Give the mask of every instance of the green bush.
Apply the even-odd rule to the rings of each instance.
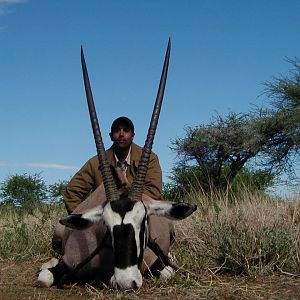
[[[242,194],[246,191],[251,193],[264,192],[274,184],[275,176],[270,172],[262,170],[254,170],[246,167],[242,168],[231,184],[228,184],[226,190],[217,191],[209,178],[206,174],[203,174],[202,170],[196,166],[189,166],[191,167],[179,168],[174,168],[172,176],[170,177],[171,181],[163,186],[163,197],[167,199],[181,199],[192,193],[209,195],[213,195],[216,193],[220,193],[228,195],[232,197]],[[229,169],[222,171],[225,176]]]
[[[2,199],[2,204],[9,204],[23,209],[27,211],[32,211],[40,204],[46,199],[47,191],[46,185],[44,181],[39,174],[35,174],[31,175],[26,173],[21,175],[12,175],[8,177],[6,181],[3,182],[0,188],[0,195]]]
[[[17,208],[22,213],[32,212],[41,205],[47,203],[63,203],[63,195],[65,188],[68,183],[69,182],[65,180],[54,183],[47,186],[44,181],[40,174],[32,174],[32,175],[24,173],[20,175],[12,175],[8,176],[6,180],[0,184],[0,205],[13,206]]]
[[[59,181],[53,184],[48,185],[48,189],[49,199],[51,203],[62,203],[63,201],[63,195],[66,187],[68,183],[69,182],[65,180],[63,181]]]

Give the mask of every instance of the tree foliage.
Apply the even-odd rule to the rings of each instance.
[[[262,126],[262,133],[270,137],[264,145],[262,153],[266,158],[266,165],[279,173],[286,172],[293,175],[294,167],[299,160],[300,148],[300,63],[299,59],[287,60],[293,66],[288,76],[274,77],[272,81],[265,82],[265,94],[270,98],[271,109],[263,111],[264,115]]]
[[[239,172],[249,160],[257,155],[261,147],[261,139],[256,132],[256,124],[251,115],[230,113],[226,118],[218,116],[208,125],[200,125],[195,128],[187,127],[185,138],[178,138],[173,141],[173,148],[180,157],[180,164],[174,169],[176,174],[180,170],[184,171],[191,162],[195,162],[202,182],[205,189],[212,187],[222,190],[226,189],[229,184],[231,184]]]
[[[179,162],[173,170],[173,181],[177,185],[184,175],[192,171],[195,178],[201,182],[201,187],[206,190],[215,189],[224,191],[233,184],[238,174],[247,167],[255,165],[257,171],[267,177],[265,183],[271,184],[274,173],[279,176],[283,172],[292,171],[295,164],[299,159],[300,131],[300,60],[292,60],[293,68],[289,76],[282,76],[265,83],[265,93],[268,97],[270,102],[270,109],[256,108],[248,113],[230,113],[224,117],[217,115],[210,124],[193,127],[186,127],[185,137],[172,140],[172,149],[178,154]],[[192,176],[186,176],[190,180]]]
[[[198,166],[189,166],[183,169],[179,168],[174,169],[171,177],[172,183],[165,184],[163,190],[165,199],[182,199],[185,195],[200,191],[205,194],[208,192],[216,191],[215,188],[209,180],[209,177],[206,176]],[[259,169],[257,170],[247,167],[243,167],[239,172],[231,184],[226,187],[229,189],[225,191],[232,196],[238,196],[245,191],[250,192],[265,192],[267,188],[271,187],[274,183],[274,175],[268,171]]]
[[[4,204],[9,204],[26,209],[28,211],[32,210],[46,198],[47,192],[46,184],[39,174],[35,174],[31,175],[26,173],[21,175],[13,175],[9,176],[7,180],[3,182],[0,188],[0,193],[2,200]]]
[[[64,180],[65,181],[60,181],[53,184],[51,184],[48,186],[48,190],[49,196],[51,202],[62,202],[63,200],[63,196],[66,186],[68,183],[68,181]]]
[[[1,183],[0,188],[0,204],[5,205],[11,205],[21,209],[30,213],[39,205],[45,203],[57,203],[63,201],[63,195],[65,188],[68,183],[69,182],[65,180],[54,183],[47,186],[44,180],[40,174],[35,174],[31,175],[26,173],[20,175],[16,174],[7,177],[5,181]]]

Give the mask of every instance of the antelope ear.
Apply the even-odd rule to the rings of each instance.
[[[98,206],[83,214],[72,214],[59,220],[59,222],[67,227],[75,229],[79,229],[79,230],[88,228],[89,227],[95,222],[99,222],[102,218],[103,212],[103,208],[102,206]]]
[[[154,215],[163,216],[173,220],[181,220],[186,218],[192,214],[197,208],[197,206],[192,204],[181,202],[178,203],[166,201],[152,200],[152,199],[144,203],[147,209],[147,214],[150,215]]]

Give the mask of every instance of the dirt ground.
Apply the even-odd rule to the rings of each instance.
[[[46,288],[36,287],[36,272],[45,259],[32,262],[0,262],[0,299],[3,300],[39,300],[70,299],[74,300],[91,299],[198,299],[300,299],[300,278],[284,275],[278,275],[256,278],[252,278],[221,276],[217,276],[206,271],[200,274],[198,280],[184,278],[182,275],[176,275],[174,279],[167,283],[163,283],[158,280],[146,279],[141,289],[137,291],[130,291],[122,292],[107,288],[105,289],[99,289],[89,285],[83,286],[67,286],[63,289],[57,289],[56,287]]]

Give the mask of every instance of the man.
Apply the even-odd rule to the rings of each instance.
[[[133,122],[129,118],[122,116],[113,121],[111,128],[110,137],[113,143],[111,147],[106,152],[107,159],[113,171],[117,168],[122,170],[126,176],[130,185],[135,177],[138,165],[142,152],[142,148],[132,142],[135,135]],[[86,162],[84,166],[76,173],[67,186],[64,195],[64,200],[66,208],[70,215],[76,207],[92,192],[102,183],[102,177],[99,168],[98,156],[94,156]],[[151,153],[149,165],[145,181],[144,189],[144,193],[156,200],[161,199],[162,185],[162,173],[157,154]],[[115,172],[113,172],[116,182],[117,180]]]

